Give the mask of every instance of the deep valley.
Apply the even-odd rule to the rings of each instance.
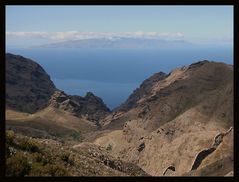
[[[46,71],[36,61],[17,55],[7,53],[5,57],[6,69],[6,98],[5,102],[6,114],[6,142],[5,146],[6,170],[6,176],[233,176],[233,167],[234,163],[233,144],[234,121],[233,116],[233,65],[226,64],[221,62],[203,60],[175,69],[168,74],[161,72],[159,67],[158,72],[143,81],[139,88],[135,89],[124,103],[112,110],[108,108],[101,98],[89,91],[85,96],[70,95],[57,88]]]

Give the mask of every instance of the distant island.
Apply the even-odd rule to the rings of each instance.
[[[189,47],[193,46],[193,44],[189,42],[182,40],[169,40],[154,38],[139,38],[115,37],[111,36],[113,37],[98,38],[94,38],[84,39],[65,41],[56,43],[47,44],[39,46],[33,46],[36,48],[115,48],[134,49],[144,49],[171,48]]]

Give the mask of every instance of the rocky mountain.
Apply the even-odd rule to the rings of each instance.
[[[126,111],[131,109],[137,106],[137,102],[142,98],[147,95],[151,93],[150,92],[155,83],[165,78],[166,76],[166,74],[162,72],[158,72],[160,73],[157,73],[152,76],[144,81],[143,82],[140,86],[140,88],[138,88],[135,90],[133,92],[126,101],[126,102],[122,104],[122,105],[115,109],[115,111]]]
[[[50,77],[39,64],[36,63],[32,60],[20,56],[7,53],[6,56],[6,107],[17,111],[29,113],[34,113],[43,109],[47,107],[53,107],[69,113],[79,118],[84,118],[98,125],[100,119],[104,118],[110,111],[100,98],[96,96],[92,93],[88,92],[85,97],[68,95],[56,88],[54,84],[50,79]]]
[[[209,100],[218,97],[218,101],[224,99],[225,104],[217,107],[227,107],[229,114],[217,113],[222,118],[228,117],[229,121],[232,122],[232,101],[233,67],[230,66],[223,63],[210,62],[205,60],[192,64],[189,66],[176,69],[167,75],[160,73],[156,74],[143,82],[138,90],[137,88],[129,97],[126,102],[119,107],[101,123],[106,126],[110,120],[110,125],[107,127],[121,127],[120,123],[124,123],[124,121],[131,119],[139,119],[144,120],[145,128],[154,125],[156,126],[152,130],[181,114],[192,107],[204,101],[209,104],[214,104],[215,99],[210,102]],[[206,107],[205,105],[203,112],[209,115],[217,111],[210,107]],[[219,97],[218,94],[224,91],[231,95],[229,97]],[[146,123],[151,121],[151,124]],[[139,96],[140,94],[145,96]],[[132,104],[135,107],[131,107]]]
[[[55,93],[54,93],[49,101],[49,106],[51,106],[72,113],[74,116],[82,118],[83,117],[99,126],[99,121],[105,117],[106,115],[110,113],[110,111],[104,103],[103,103],[102,99],[96,96],[92,93],[88,92],[85,97],[77,96],[75,95],[73,96],[65,94],[63,91],[55,91]]]
[[[50,77],[39,64],[31,60],[18,55],[15,55],[8,53],[6,55],[6,82],[5,80],[6,86],[6,107],[17,110],[22,112],[33,113],[40,109],[44,108],[47,104],[49,99],[56,89],[55,85],[50,79]]]
[[[124,160],[132,162],[138,165],[144,170],[151,175],[175,175],[177,176],[186,174],[191,175],[225,175],[233,170],[233,141],[231,128],[233,124],[233,66],[222,63],[208,61],[204,60],[181,68],[175,69],[167,75],[160,73],[154,75],[142,83],[142,85],[131,94],[126,102],[105,118],[101,123],[106,132],[94,138],[94,143],[103,146],[112,145],[112,153]],[[216,171],[218,165],[222,167],[221,172]],[[204,173],[205,169],[210,169],[210,172]],[[231,141],[225,143],[224,140]]]
[[[21,138],[18,134],[20,133],[34,138],[41,143],[47,142],[52,152],[60,150],[70,152],[74,160],[57,155],[49,156],[49,151],[42,151],[47,158],[55,157],[61,166],[65,165],[64,169],[58,166],[61,175],[69,174],[74,175],[141,175],[164,176],[232,176],[234,163],[233,144],[234,121],[233,114],[233,66],[222,63],[204,60],[174,70],[168,74],[161,72],[154,74],[143,82],[129,97],[124,103],[111,112],[100,98],[89,92],[84,96],[71,96],[55,88],[49,77],[39,65],[23,57],[7,54],[6,85],[6,128],[12,130],[16,133],[16,138],[12,139],[7,148],[8,171],[10,175],[15,172],[14,163],[16,157],[37,161],[36,155],[31,151],[26,151],[26,143],[22,142],[23,146],[15,147],[21,144]],[[57,167],[50,162],[46,167],[43,158],[38,166],[42,174],[52,175],[45,169]],[[27,174],[32,175],[39,174],[35,164]],[[63,142],[55,147],[53,143],[58,143]],[[27,156],[22,156],[23,152],[27,152]],[[10,152],[16,150],[17,155]],[[89,167],[92,163],[95,167]]]

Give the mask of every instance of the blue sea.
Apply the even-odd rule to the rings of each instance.
[[[108,107],[112,109],[123,103],[134,90],[139,87],[143,80],[160,71],[167,73],[176,68],[202,60],[206,60],[222,62],[233,64],[233,53],[232,48],[222,47],[216,47],[181,49],[128,49],[47,49],[24,49],[8,48],[7,51],[14,54],[19,54],[35,61],[41,65],[50,76],[56,87],[64,91],[68,94],[84,96],[89,91],[102,98]]]

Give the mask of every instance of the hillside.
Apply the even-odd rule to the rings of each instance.
[[[6,176],[145,176],[149,175],[135,165],[128,163],[122,161],[111,156],[107,150],[101,147],[93,147],[86,144],[82,146],[80,146],[73,148],[61,142],[49,139],[35,139],[20,135],[15,133],[11,131],[6,131]]]
[[[75,116],[80,118],[84,118],[92,122],[97,125],[99,125],[100,118],[101,119],[103,119],[106,115],[110,113],[110,111],[107,107],[103,102],[102,99],[96,96],[92,93],[88,92],[85,97],[77,96],[75,95],[73,96],[65,94],[63,91],[56,91],[52,96],[48,104],[51,107],[58,108],[65,111],[70,113]]]
[[[6,107],[12,109],[23,112],[33,113],[40,109],[44,108],[47,104],[49,99],[56,89],[55,85],[53,83],[50,79],[50,77],[44,70],[40,65],[31,60],[18,55],[15,55],[8,53],[6,55],[6,82],[5,80],[6,86]]]
[[[219,119],[226,118],[223,120],[228,120],[232,123],[232,99],[233,69],[229,66],[223,63],[203,61],[191,65],[187,67],[184,67],[174,70],[162,79],[161,78],[162,73],[158,77],[158,81],[154,82],[154,76],[148,79],[155,83],[151,86],[147,86],[149,85],[145,80],[140,88],[135,91],[130,95],[128,100],[101,123],[106,126],[110,121],[110,125],[106,127],[122,127],[118,123],[122,124],[126,121],[132,119],[138,119],[145,120],[146,127],[152,126],[154,128],[148,130],[154,131],[154,129],[184,112],[188,109],[202,102],[207,98],[211,98],[215,97],[214,92],[220,93],[218,91],[222,92],[227,90],[231,97],[220,97],[221,101],[223,98],[227,104],[222,106],[227,108],[228,113],[225,117],[223,113],[216,113],[213,115],[223,116]],[[213,114],[209,110],[211,107],[205,109],[206,114]],[[139,93],[144,93],[147,89],[147,94],[139,97]],[[213,105],[215,103],[215,99],[212,102]],[[134,107],[130,108],[132,104]],[[152,123],[150,125],[146,122]],[[230,88],[225,89],[226,87]]]
[[[215,154],[219,149],[210,149],[215,137],[220,133],[224,133],[233,126],[233,67],[222,63],[202,61],[174,70],[166,76],[162,74],[156,74],[143,83],[140,87],[130,95],[128,100],[104,119],[101,123],[106,132],[94,138],[94,143],[103,146],[112,145],[112,153],[126,161],[130,161],[138,165],[151,175],[182,175],[192,170],[193,163],[197,155],[202,151],[206,149],[213,150],[208,157]],[[214,162],[225,158],[228,154],[231,158],[230,162],[227,161],[228,170],[232,170],[233,158],[231,145],[227,146],[214,158]],[[208,161],[204,166],[211,165],[212,161],[202,158]],[[205,173],[205,175],[212,175],[217,173]],[[167,173],[167,168],[174,172]],[[226,175],[223,172],[216,175]]]
[[[99,120],[105,117],[110,111],[100,98],[89,92],[83,97],[75,95],[71,96],[56,88],[50,77],[39,64],[27,58],[17,55],[7,53],[6,58],[6,128],[11,129],[17,132],[31,136],[44,137],[52,138],[57,137],[69,138],[76,133],[82,137],[86,133],[90,131],[95,131],[99,125]]]
[[[161,72],[156,73],[144,81],[129,97],[124,103],[111,112],[100,98],[89,92],[84,96],[69,95],[55,87],[50,78],[40,66],[31,60],[11,54],[6,54],[6,129],[14,131],[7,131],[11,138],[6,146],[7,156],[7,175],[22,175],[14,172],[15,159],[17,158],[25,164],[29,160],[33,162],[32,170],[28,169],[26,175],[34,176],[38,175],[81,176],[102,175],[123,176],[127,175],[178,176],[230,176],[234,174],[233,167],[234,160],[233,149],[233,122],[233,65],[205,60],[175,69],[168,74]],[[22,140],[26,140],[37,145],[38,151],[34,152],[22,147]],[[71,161],[65,161],[64,157],[56,155],[59,150],[63,152],[72,153],[74,157]],[[42,158],[38,159],[39,152],[47,158],[54,158],[59,166],[55,166],[55,161],[45,162]],[[26,157],[21,156],[23,152],[27,153]],[[43,150],[44,146],[50,150]],[[46,171],[53,170],[51,174]],[[31,73],[37,72],[37,76]]]

